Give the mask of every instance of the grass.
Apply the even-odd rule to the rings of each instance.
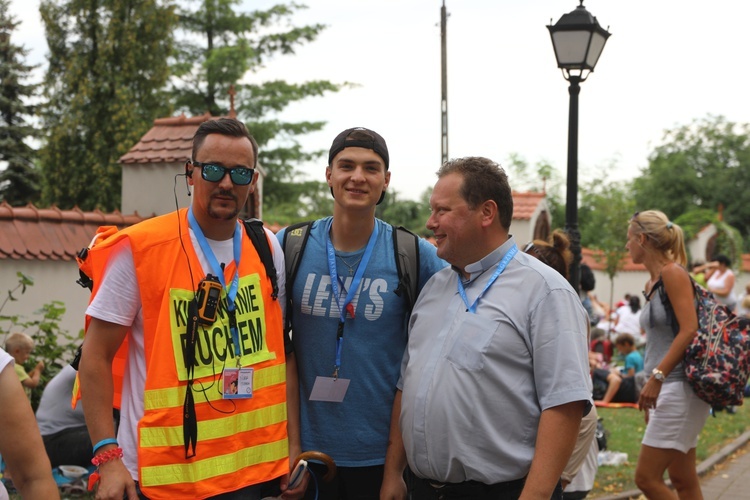
[[[610,408],[597,408],[599,416],[603,418],[604,427],[608,432],[607,449],[611,451],[624,452],[628,454],[628,463],[618,466],[601,466],[597,472],[594,487],[588,498],[599,498],[635,489],[634,474],[640,448],[640,444],[645,428],[643,413],[631,408],[614,409]],[[721,412],[709,417],[700,436],[696,452],[698,463],[702,462],[744,433],[750,426],[750,410],[746,405],[737,408],[737,414]]]
[[[600,466],[595,481],[594,488],[588,497],[589,499],[599,498],[635,489],[634,474],[645,426],[642,413],[635,409],[627,408],[618,409],[598,408],[598,412],[608,433],[607,450],[628,453],[628,463],[618,466]],[[716,418],[710,416],[700,436],[697,451],[697,462],[702,462],[744,433],[750,426],[750,408],[746,405],[738,408],[737,414],[729,414],[725,412],[718,412]],[[74,497],[64,496],[61,498],[93,499],[93,493]],[[21,499],[19,495],[10,495],[13,500]]]

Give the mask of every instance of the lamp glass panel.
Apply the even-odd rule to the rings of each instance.
[[[599,57],[602,53],[606,38],[599,33],[594,32],[592,37],[591,44],[588,55],[586,60],[586,64],[593,69],[597,62]]]
[[[568,66],[573,65],[582,66],[585,61],[588,46],[591,33],[587,31],[558,31],[552,35],[554,46],[555,48],[559,66],[567,65]]]

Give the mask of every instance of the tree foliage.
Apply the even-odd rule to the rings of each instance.
[[[296,12],[307,7],[296,3],[278,4],[267,9],[248,12],[238,12],[239,0],[199,0],[185,3],[178,11],[180,35],[174,55],[172,86],[171,90],[177,108],[193,115],[208,113],[214,116],[226,115],[230,110],[230,89],[234,87],[236,94],[236,114],[252,132],[260,147],[259,161],[266,171],[264,182],[264,201],[279,217],[294,216],[294,211],[288,205],[305,196],[314,199],[317,195],[317,183],[303,180],[299,183],[294,165],[318,159],[324,151],[304,151],[297,140],[298,136],[323,129],[324,121],[284,122],[278,118],[279,113],[295,102],[337,91],[350,84],[336,84],[323,80],[294,83],[283,81],[252,82],[242,81],[250,74],[256,72],[277,55],[294,55],[296,49],[306,43],[313,42],[326,27],[321,24],[294,26],[291,21]]]
[[[433,188],[427,188],[422,194],[419,201],[409,200],[400,200],[397,191],[389,189],[386,196],[383,201],[376,209],[376,216],[381,219],[394,225],[400,225],[421,236],[425,237],[432,236],[432,232],[426,229],[425,225],[430,215],[429,198]]]
[[[9,0],[0,0],[0,162],[5,162],[5,168],[0,174],[0,200],[15,206],[36,202],[40,195],[40,175],[33,162],[36,152],[24,140],[38,136],[37,130],[29,123],[35,111],[35,106],[29,102],[35,95],[37,85],[27,83],[35,66],[28,65],[24,61],[29,51],[23,47],[13,44],[11,39],[14,32],[20,24],[9,12]]]
[[[742,245],[742,237],[738,230],[720,219],[719,214],[713,210],[705,209],[695,209],[681,215],[674,220],[683,230],[685,240],[688,241],[696,237],[699,232],[709,224],[713,224],[717,228],[717,233],[713,248],[713,254],[706,257],[710,259],[715,255],[721,253],[729,257],[736,269],[739,269],[741,263]],[[688,255],[689,261],[694,262],[694,256]]]
[[[40,7],[49,49],[48,66],[44,84],[47,100],[43,115],[45,128],[48,132],[42,152],[42,164],[45,174],[44,201],[67,209],[78,204],[84,211],[98,208],[108,211],[119,208],[121,193],[121,168],[117,160],[134,145],[152,125],[153,119],[170,113],[168,101],[160,90],[166,84],[168,73],[167,60],[172,48],[173,9],[159,0],[43,0]]]
[[[626,182],[607,182],[608,170],[604,169],[599,177],[581,187],[581,197],[579,211],[579,222],[581,233],[581,246],[600,251],[600,259],[610,280],[610,298],[613,294],[614,278],[623,267],[624,259],[628,253],[625,247],[628,226],[628,222],[634,211],[635,204],[630,194],[630,184]]]
[[[710,116],[665,132],[663,143],[657,147],[649,159],[649,164],[640,177],[634,180],[634,195],[638,207],[642,209],[660,209],[673,219],[696,209],[706,209],[715,212],[723,209],[723,220],[740,231],[745,237],[745,249],[750,249],[750,141],[750,125],[733,123],[720,116]]]

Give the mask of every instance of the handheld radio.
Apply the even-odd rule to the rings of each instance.
[[[199,283],[196,295],[198,323],[204,325],[212,325],[216,320],[220,296],[221,295],[222,285],[216,276],[209,274]]]

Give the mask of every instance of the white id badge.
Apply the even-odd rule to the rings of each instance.
[[[225,368],[223,372],[223,399],[235,399],[252,398],[253,394],[253,368]]]
[[[313,401],[338,402],[342,402],[347,391],[350,381],[349,379],[326,377],[317,376],[309,399]]]

